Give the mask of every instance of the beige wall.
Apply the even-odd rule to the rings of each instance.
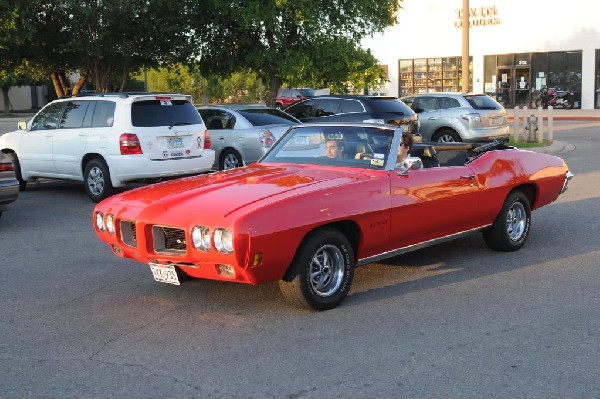
[[[21,86],[19,87],[12,87],[9,91],[9,102],[11,111],[24,111],[32,109],[33,104],[31,86]],[[35,86],[35,95],[37,99],[37,107],[40,108],[44,106],[47,102],[47,88],[44,86]],[[0,111],[4,109],[4,101],[3,96],[0,96]]]

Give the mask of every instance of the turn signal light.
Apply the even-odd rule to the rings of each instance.
[[[235,270],[233,266],[229,265],[221,264],[217,264],[217,270],[220,275],[224,277],[233,278],[235,278]]]

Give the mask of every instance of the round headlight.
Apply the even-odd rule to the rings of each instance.
[[[210,234],[210,229],[205,226],[197,226],[192,229],[192,239],[194,247],[199,250],[205,251],[209,251],[211,247]]]
[[[106,228],[108,232],[112,235],[116,234],[115,233],[114,216],[115,215],[109,214],[106,217]]]
[[[97,212],[96,215],[95,220],[96,226],[99,231],[103,231],[105,230],[104,219],[102,212]]]
[[[233,253],[233,234],[230,230],[222,228],[217,228],[214,233],[214,243],[217,250],[222,253]]]

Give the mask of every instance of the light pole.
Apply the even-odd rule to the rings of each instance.
[[[462,86],[461,90],[466,93],[469,92],[469,25],[469,0],[463,0],[462,23]]]

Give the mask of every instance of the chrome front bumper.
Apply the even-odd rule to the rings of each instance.
[[[564,180],[563,186],[560,192],[560,194],[562,194],[568,189],[568,185],[570,181],[573,177],[574,175],[569,171],[567,171],[565,175],[565,182]]]

